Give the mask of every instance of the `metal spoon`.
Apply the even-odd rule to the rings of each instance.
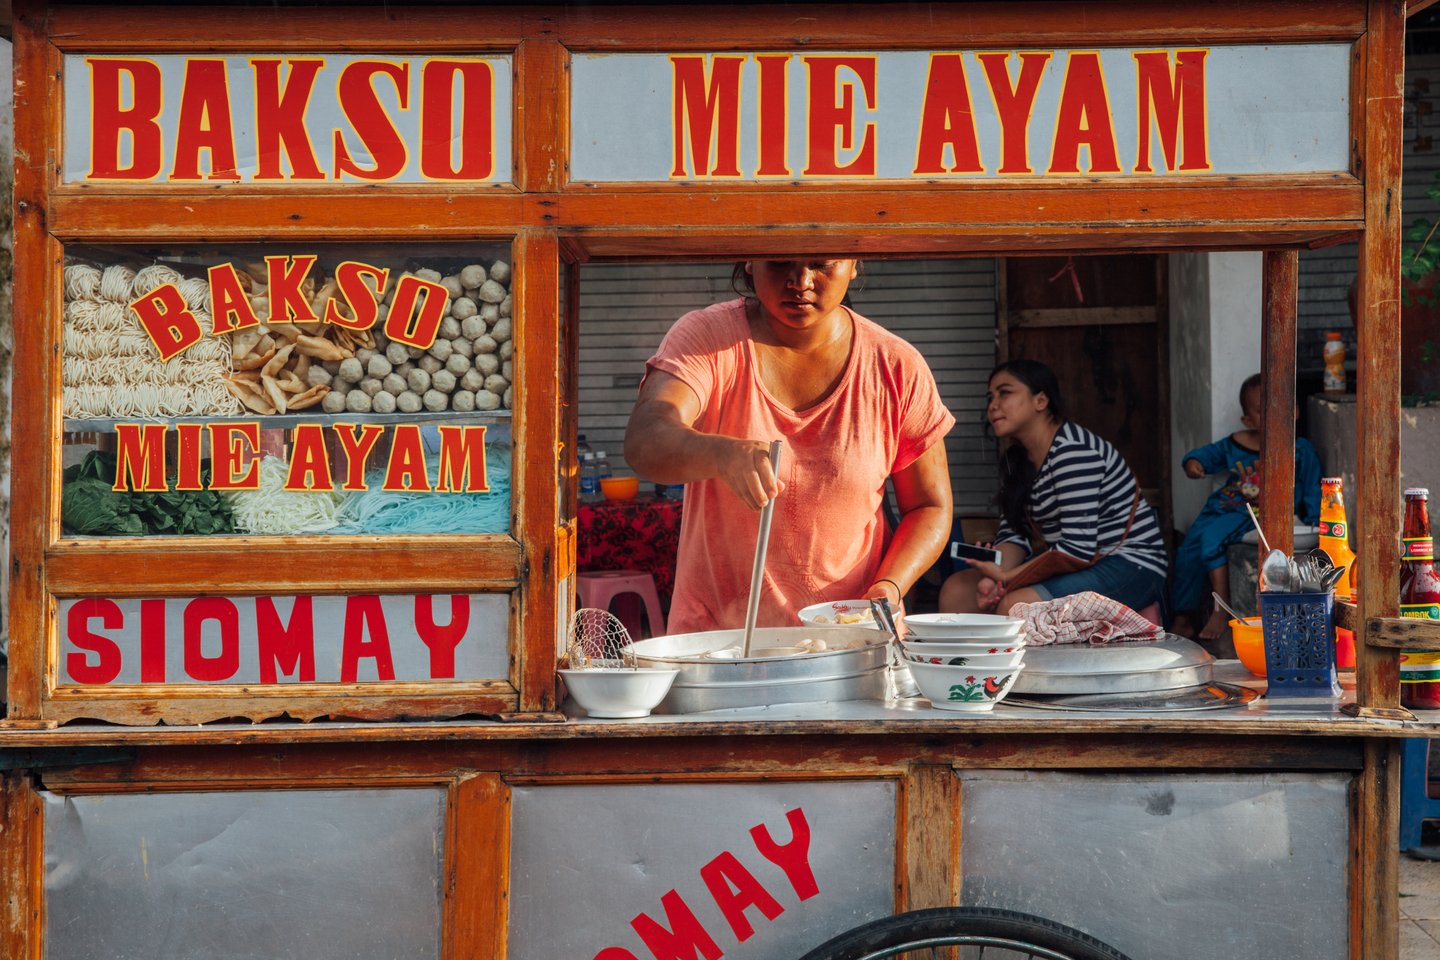
[[[762,511],[755,553],[750,594],[748,603],[742,652],[744,658],[750,658],[754,630],[758,614],[758,608],[775,499],[771,498],[767,502]],[[783,442],[775,439],[770,445],[769,453],[772,469],[778,477],[780,454]]]
[[[1273,554],[1274,552],[1269,545],[1253,507],[1246,503],[1245,506],[1259,536],[1261,542],[1268,554]]]
[[[1217,604],[1227,612],[1233,619],[1242,623],[1247,622],[1247,618],[1241,616],[1222,599],[1217,592],[1212,591],[1212,596]]]
[[[1261,568],[1262,584],[1268,592],[1285,593],[1292,592],[1291,587],[1290,559],[1282,552],[1278,550],[1271,550],[1267,556]]]
[[[1317,565],[1317,569],[1322,572],[1332,569],[1335,565],[1333,560],[1327,552],[1321,547],[1316,547],[1309,552],[1308,557]]]
[[[1347,566],[1333,567],[1322,576],[1321,585],[1322,592],[1332,592],[1337,583],[1345,576],[1348,571],[1348,564]]]

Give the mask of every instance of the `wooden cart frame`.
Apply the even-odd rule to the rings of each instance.
[[[1404,5],[1383,0],[980,3],[933,4],[924,23],[877,5],[807,7],[802,25],[791,7],[436,7],[284,8],[51,6],[27,0],[16,3],[15,367],[9,700],[0,749],[116,748],[138,752],[107,765],[54,768],[43,777],[48,789],[90,791],[351,784],[448,783],[453,800],[445,945],[448,956],[504,956],[504,883],[504,857],[455,857],[472,839],[505,835],[506,783],[571,780],[893,777],[903,782],[896,909],[955,901],[960,830],[949,770],[960,766],[1335,769],[1360,771],[1352,807],[1351,956],[1393,959],[1396,940],[1399,649],[1436,643],[1440,629],[1398,622],[1400,189]],[[1357,672],[1354,720],[1237,723],[1221,720],[1126,724],[958,720],[926,725],[692,723],[619,730],[590,723],[301,725],[182,729],[54,726],[80,716],[144,725],[168,718],[331,714],[374,719],[445,711],[534,715],[556,710],[556,635],[573,601],[578,265],[588,261],[811,255],[931,256],[1231,249],[1266,250],[1264,358],[1269,410],[1293,410],[1298,250],[1359,237],[1359,463],[1352,515],[1360,535]],[[513,241],[517,386],[512,537],[399,537],[344,543],[323,536],[214,542],[197,539],[72,541],[60,533],[60,274],[66,242],[408,239]],[[852,50],[1305,42],[1352,42],[1350,171],[1331,175],[918,182],[586,184],[569,179],[569,56],[580,51]],[[427,185],[79,185],[60,182],[64,53],[367,51],[508,52],[514,60],[514,182],[457,188]],[[102,588],[114,596],[293,593],[513,591],[510,680],[464,694],[425,685],[327,687],[278,697],[182,689],[147,700],[57,692],[53,673],[55,600]],[[42,956],[43,865],[34,774],[9,774],[0,811],[5,908],[0,937],[8,957]],[[1266,417],[1265,503],[1291,502],[1293,419]],[[1290,520],[1281,509],[1263,517],[1272,546],[1290,546]],[[358,558],[343,581],[326,573],[339,559]]]

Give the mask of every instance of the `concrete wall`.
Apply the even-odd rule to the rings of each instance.
[[[1174,518],[1177,529],[1186,531],[1215,487],[1213,481],[1189,480],[1181,466],[1184,453],[1241,429],[1238,393],[1242,382],[1260,368],[1263,255],[1259,252],[1170,254],[1169,267],[1172,465]]]

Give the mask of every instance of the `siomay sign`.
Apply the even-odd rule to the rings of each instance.
[[[510,598],[505,593],[438,596],[288,596],[127,599],[98,596],[60,600],[57,611],[59,641],[58,683],[62,686],[225,684],[268,686],[298,683],[352,683],[402,681],[460,681],[502,678],[508,675],[507,631]]]
[[[399,57],[340,55],[168,56],[140,57],[75,55],[65,56],[65,181],[70,182],[192,182],[316,183],[329,182],[481,182],[510,178],[511,72],[509,57]]]
[[[1068,50],[977,50],[857,52],[780,51],[700,54],[575,54],[571,89],[572,177],[582,181],[897,179],[1341,172],[1349,167],[1350,47],[1347,43],[1286,45]]]

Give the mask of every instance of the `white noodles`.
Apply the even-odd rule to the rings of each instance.
[[[65,268],[63,272],[65,295],[68,300],[95,300],[99,298],[101,285],[101,271],[95,267],[87,264],[74,264]]]
[[[132,287],[136,274],[132,268],[123,264],[116,264],[106,268],[102,275],[99,294],[102,299],[122,303],[128,303],[132,298]]]
[[[338,510],[346,495],[340,492],[324,491],[303,492],[285,491],[283,487],[289,467],[283,459],[266,456],[259,465],[260,489],[224,494],[232,506],[237,531],[259,535],[284,535],[320,532],[338,526]]]
[[[62,379],[66,417],[142,417],[235,415],[243,410],[222,382],[232,372],[230,336],[214,337],[208,283],[200,278],[184,278],[170,266],[156,263],[137,272],[121,263],[100,270],[85,263],[65,267],[64,284],[67,302],[64,309]],[[166,283],[175,283],[207,336],[175,358],[162,362],[153,342],[127,304],[134,298],[150,292]]]
[[[132,283],[132,298],[141,297],[166,284],[179,284],[183,278],[180,274],[171,267],[161,264],[153,264],[142,269],[136,274]]]

